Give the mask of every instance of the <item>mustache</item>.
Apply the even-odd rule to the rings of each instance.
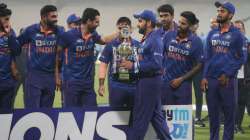
[[[50,22],[54,23],[57,23],[59,21],[57,20],[55,20]]]
[[[166,20],[161,20],[161,23],[166,23],[168,21]]]

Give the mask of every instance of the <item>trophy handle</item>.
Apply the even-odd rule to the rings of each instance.
[[[116,73],[117,71],[117,48],[116,47],[112,47],[113,53],[113,65],[112,69],[113,69],[112,73]]]
[[[134,58],[135,58],[134,63],[134,71],[135,73],[139,73],[139,58],[138,51],[137,47],[134,46],[133,48]]]

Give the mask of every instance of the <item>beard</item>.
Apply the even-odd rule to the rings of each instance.
[[[57,22],[58,21],[50,21],[48,19],[46,23],[49,28],[54,29],[56,28]]]
[[[96,27],[89,27],[88,29],[90,33],[92,33],[96,31]]]
[[[139,33],[145,35],[146,31],[146,26],[139,28]]]
[[[169,28],[171,24],[171,22],[167,21],[162,21],[161,23],[164,29],[169,29]]]
[[[180,33],[184,33],[186,31],[180,27],[177,27],[177,32]]]
[[[187,29],[183,29],[180,27],[178,27],[177,30],[177,35],[180,36],[180,34],[184,34],[188,32],[189,31],[188,27]]]
[[[225,17],[224,20],[221,16],[217,16],[217,17],[216,21],[220,24],[226,23],[229,19],[229,17]]]

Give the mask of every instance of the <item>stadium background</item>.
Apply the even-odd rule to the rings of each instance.
[[[59,10],[59,19],[58,23],[66,27],[66,19],[69,14],[74,13],[81,16],[83,10],[88,7],[92,7],[96,8],[100,11],[101,15],[101,24],[97,31],[102,35],[106,35],[114,32],[116,20],[121,16],[129,16],[132,20],[135,31],[134,30],[133,36],[139,40],[140,36],[137,32],[136,27],[136,23],[132,16],[133,14],[142,10],[147,9],[156,10],[159,5],[166,3],[172,4],[175,9],[175,21],[178,21],[179,13],[185,10],[190,10],[194,12],[200,20],[200,26],[198,30],[198,35],[206,35],[210,28],[209,27],[210,19],[216,16],[216,9],[214,6],[214,0],[2,0],[1,2],[7,3],[8,7],[12,9],[13,13],[11,20],[13,29],[14,28],[17,33],[21,28],[38,22],[40,18],[39,13],[42,6],[46,4],[53,4],[57,6]],[[236,5],[236,15],[234,16],[234,20],[238,19],[242,19],[245,23],[247,35],[249,39],[250,31],[250,16],[249,12],[250,0],[228,0]],[[246,131],[246,134],[242,135],[238,134],[236,135],[235,140],[249,140],[250,136],[250,128],[246,128],[250,123],[250,117],[246,115],[243,123],[243,127]],[[195,140],[208,140],[209,134],[208,123],[205,128],[197,128],[195,131]],[[23,108],[23,93],[21,88],[19,91],[15,103],[15,108]],[[100,105],[104,105],[108,103],[108,95],[107,91],[105,97],[98,97],[97,100]],[[61,107],[60,93],[56,91],[56,98],[54,103],[54,107]],[[96,79],[95,85],[96,89],[98,84]],[[203,114],[204,117],[207,113],[205,110]],[[96,66],[96,70],[98,70],[98,63]]]

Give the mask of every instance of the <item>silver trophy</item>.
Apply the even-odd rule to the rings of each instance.
[[[130,34],[129,28],[127,27],[123,27],[121,30],[121,36],[123,39],[123,41],[116,50],[116,54],[117,58],[116,62],[121,62],[123,60],[131,60],[131,56],[133,55],[133,50],[131,46],[131,44],[129,40]],[[129,70],[123,67],[118,67],[118,72],[117,70],[118,75],[118,79],[121,80],[129,80]]]

